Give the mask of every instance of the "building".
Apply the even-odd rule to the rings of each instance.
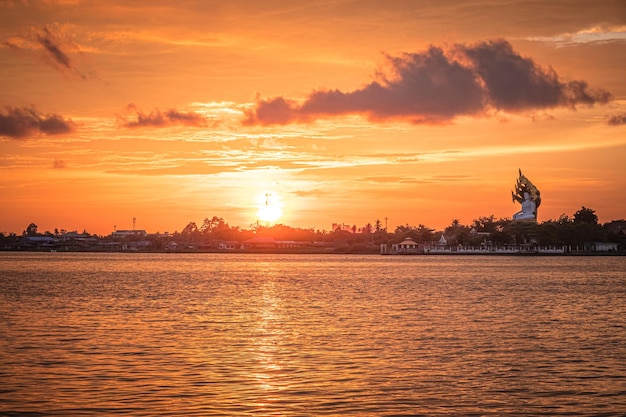
[[[218,241],[220,242],[215,242],[215,247],[220,250],[231,251],[237,250],[240,249],[241,245],[239,242],[235,241]]]
[[[271,237],[254,237],[243,242],[241,246],[242,249],[288,249],[301,248],[307,246],[307,243],[303,242],[289,241],[284,240],[278,241]]]
[[[182,248],[180,246],[177,242],[174,241],[171,241],[165,246],[165,250],[168,251],[176,251]]]
[[[243,242],[242,249],[274,249],[278,247],[278,243],[274,238],[268,237],[254,237]]]
[[[594,242],[590,244],[589,243],[588,249],[595,252],[617,252],[618,248],[618,243],[604,242]]]
[[[115,231],[111,233],[111,237],[120,238],[122,239],[131,236],[135,236],[144,238],[147,236],[147,232],[144,230],[115,230]]]
[[[58,245],[58,239],[50,237],[44,236],[25,236],[21,238],[19,243],[21,248],[30,249],[55,249]]]
[[[405,240],[398,244],[397,243],[397,247],[396,252],[400,254],[414,254],[418,253],[419,247],[418,243],[417,243],[410,238],[406,238]]]

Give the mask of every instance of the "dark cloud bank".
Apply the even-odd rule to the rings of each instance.
[[[258,101],[256,107],[248,112],[244,125],[268,125],[311,122],[316,119],[349,114],[361,114],[374,121],[395,120],[405,120],[414,123],[446,123],[458,116],[479,116],[491,110],[504,111],[512,113],[559,107],[573,107],[608,102],[611,97],[607,91],[590,89],[585,81],[561,79],[552,68],[545,69],[537,65],[532,59],[523,57],[513,50],[512,45],[503,39],[469,45],[457,45],[449,51],[433,46],[421,53],[408,53],[395,57],[387,57],[392,69],[391,77],[375,81],[358,90],[347,92],[336,90],[314,91],[301,103],[281,97]]]
[[[4,136],[12,138],[23,138],[40,134],[52,135],[69,133],[75,131],[75,124],[70,120],[56,114],[41,114],[34,108],[17,108],[7,107],[4,112],[0,110],[0,136]]]

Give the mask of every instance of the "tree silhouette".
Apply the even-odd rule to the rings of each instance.
[[[38,235],[37,231],[38,227],[35,223],[31,223],[26,229],[23,233],[24,235],[33,237]]]
[[[574,223],[585,223],[598,224],[598,218],[594,210],[581,206],[583,207],[574,214]]]

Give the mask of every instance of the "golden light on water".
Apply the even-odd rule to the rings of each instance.
[[[125,414],[162,416],[169,415],[548,415],[553,414],[590,415],[602,399],[604,414],[618,415],[626,404],[621,382],[625,373],[626,335],[614,329],[623,328],[626,306],[613,296],[623,288],[623,260],[618,257],[545,257],[528,276],[528,258],[475,256],[411,257],[396,259],[360,255],[200,254],[59,253],[3,253],[0,257],[0,287],[4,290],[0,310],[11,326],[3,326],[3,359],[0,363],[4,391],[13,395],[0,394],[0,415],[9,408],[33,413],[94,415],[103,410]]]

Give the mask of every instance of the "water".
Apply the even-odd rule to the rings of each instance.
[[[185,415],[288,415],[623,415],[626,411],[626,257],[507,257],[300,255],[0,253],[0,416]]]

